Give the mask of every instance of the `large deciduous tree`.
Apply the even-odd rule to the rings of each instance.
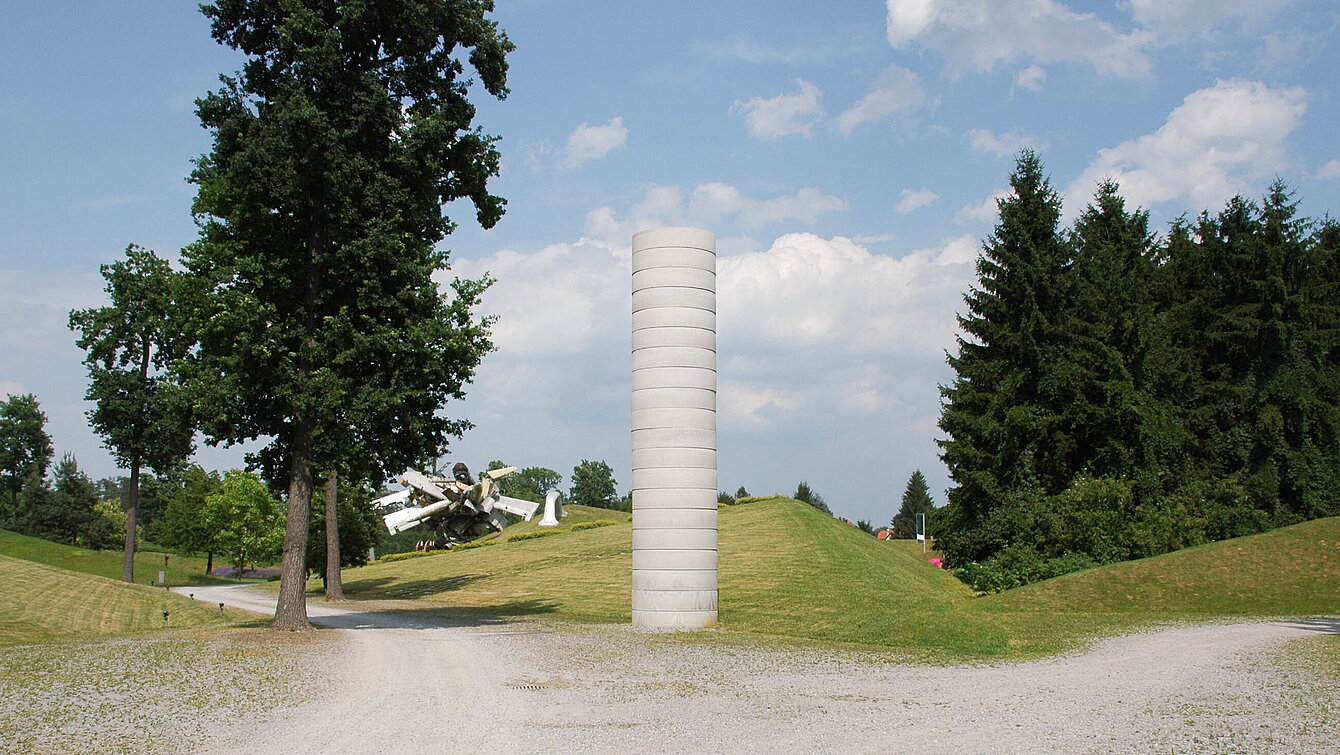
[[[455,226],[442,209],[454,199],[469,198],[481,226],[493,227],[506,203],[487,189],[500,164],[493,138],[470,127],[474,116],[467,62],[489,96],[505,97],[509,41],[489,17],[489,0],[421,0],[387,3],[328,0],[221,0],[203,7],[215,39],[249,56],[240,74],[198,101],[198,114],[215,141],[193,174],[200,238],[182,254],[197,287],[194,311],[198,349],[186,369],[204,430],[212,442],[233,443],[265,436],[269,443],[249,458],[269,479],[287,479],[288,512],[281,587],[274,628],[292,630],[307,628],[304,592],[306,546],[314,475],[370,479],[372,469],[385,476],[440,453],[448,439],[470,426],[439,413],[447,400],[460,397],[489,344],[487,322],[472,312],[489,279],[453,281],[445,297],[432,277],[447,266],[447,253],[434,248]]]
[[[573,468],[568,501],[573,504],[617,510],[619,502],[617,491],[617,483],[614,477],[612,468],[603,460],[583,460]]]
[[[120,466],[131,471],[123,504],[126,516],[122,579],[133,583],[142,466],[161,474],[183,464],[192,451],[193,430],[189,408],[175,382],[168,377],[167,369],[184,355],[191,342],[175,314],[174,293],[176,275],[167,262],[146,249],[131,244],[126,251],[126,259],[100,267],[111,302],[108,306],[74,311],[69,318],[70,328],[81,333],[76,344],[84,350],[90,381],[86,398],[96,404],[88,413],[90,423]]]
[[[4,402],[0,402],[0,481],[7,493],[8,523],[11,529],[16,528],[19,509],[19,497],[28,481],[34,478],[39,482],[43,479],[54,455],[54,449],[49,434],[45,431],[46,418],[34,394],[9,395]]]
[[[225,475],[218,491],[206,497],[200,516],[212,535],[212,549],[226,555],[234,566],[236,576],[241,576],[246,566],[272,562],[280,553],[284,538],[284,518],[278,501],[274,498],[265,484],[253,473],[230,469]]]

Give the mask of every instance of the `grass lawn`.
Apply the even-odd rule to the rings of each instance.
[[[1152,625],[1202,620],[1208,617],[1340,614],[1340,519],[1322,520],[1258,536],[1209,545],[1158,558],[1087,571],[996,596],[979,597],[951,575],[930,565],[916,544],[881,542],[799,502],[771,500],[720,509],[720,623],[722,639],[741,633],[777,639],[792,638],[868,646],[921,660],[1009,659],[1031,657],[1073,649],[1097,637]],[[412,599],[428,608],[597,622],[628,622],[631,573],[631,523],[345,571],[344,590],[353,599]]]
[[[123,554],[121,550],[97,551],[51,542],[0,529],[0,554],[59,567],[68,570],[120,580],[122,573]],[[156,584],[158,571],[165,571],[166,584],[170,586],[217,583],[229,583],[234,581],[208,576],[205,572],[207,559],[200,557],[139,550],[135,557],[135,581],[140,584]],[[216,554],[215,566],[227,566],[227,562]]]
[[[158,631],[165,630],[163,611],[170,611],[166,627],[173,630],[204,627],[222,627],[255,620],[255,614],[237,611],[222,612],[217,608],[174,594],[163,588],[127,583],[26,560],[0,555],[0,581],[5,587],[0,593],[0,646],[32,643],[51,640]]]

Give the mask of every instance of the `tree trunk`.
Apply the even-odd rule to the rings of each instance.
[[[326,516],[325,520],[326,540],[326,601],[345,601],[342,588],[341,562],[337,512],[337,475],[332,472],[325,482],[325,498]]]
[[[132,462],[125,509],[126,519],[126,533],[123,554],[123,582],[134,583],[134,560],[136,545],[136,535],[138,511],[140,471],[140,464],[137,456]]]
[[[281,568],[281,582],[272,629],[284,631],[304,631],[311,628],[307,615],[305,598],[306,578],[306,551],[312,493],[312,472],[309,459],[311,430],[305,423],[296,423],[290,461],[290,479],[287,516]]]

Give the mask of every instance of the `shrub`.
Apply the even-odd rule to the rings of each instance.
[[[735,499],[735,505],[743,504],[781,499],[784,496],[774,495],[769,496],[748,496]]]
[[[618,524],[619,523],[611,520],[596,520],[592,521],[573,524],[570,528],[570,531],[576,531],[604,527]]]
[[[513,535],[507,538],[506,542],[516,542],[526,540],[535,539],[559,534],[564,530],[554,529],[544,529]]]
[[[1068,553],[1052,558],[1046,558],[1030,549],[1011,546],[1001,551],[996,555],[981,562],[972,562],[954,571],[955,576],[978,592],[995,593],[1099,565],[1099,563],[1086,554]]]

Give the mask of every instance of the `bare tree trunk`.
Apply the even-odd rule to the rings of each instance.
[[[325,482],[325,499],[326,515],[325,519],[326,539],[326,601],[345,601],[342,586],[340,545],[338,528],[337,507],[337,474],[331,473]]]
[[[123,554],[123,582],[134,583],[134,560],[136,545],[136,535],[138,512],[140,465],[138,457],[132,462],[125,509],[126,519],[126,533]]]
[[[281,568],[281,583],[272,628],[283,631],[304,631],[311,628],[307,615],[305,595],[306,583],[306,551],[312,493],[312,472],[309,460],[311,433],[310,427],[304,424],[294,429],[294,441],[291,449],[289,498]]]

